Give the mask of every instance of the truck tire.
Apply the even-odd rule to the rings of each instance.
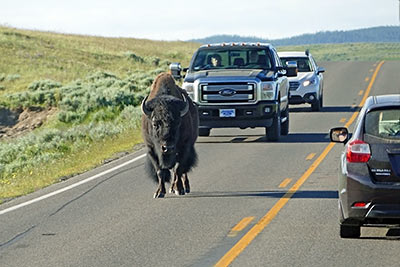
[[[211,128],[199,128],[199,136],[209,136],[210,134],[210,132]]]
[[[289,131],[289,107],[287,107],[284,112],[283,114],[283,118],[286,118],[286,121],[285,122],[281,124],[281,135],[285,135],[284,136],[288,135]]]
[[[273,142],[279,141],[281,133],[281,113],[279,107],[276,115],[274,119],[271,127],[266,128],[266,137],[268,141],[275,141]]]
[[[346,225],[340,224],[340,237],[343,238],[359,238],[360,236],[360,226]]]

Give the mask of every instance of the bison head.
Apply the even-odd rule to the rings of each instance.
[[[148,122],[148,129],[149,137],[152,143],[161,168],[166,169],[170,169],[174,167],[176,163],[177,145],[180,135],[180,127],[182,119],[189,111],[189,104],[186,99],[182,100],[169,95],[163,95],[147,101],[147,96],[142,103],[142,112],[146,115]]]

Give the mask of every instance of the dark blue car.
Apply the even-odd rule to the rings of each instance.
[[[400,94],[392,95],[372,96],[368,98],[358,117],[353,135],[349,140],[349,131],[344,127],[331,128],[330,135],[332,141],[346,144],[341,159],[339,175],[339,188],[340,236],[344,238],[355,238],[360,237],[360,227],[364,226],[383,227],[400,227]]]

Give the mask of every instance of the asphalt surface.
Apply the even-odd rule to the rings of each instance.
[[[400,231],[381,228],[362,228],[361,239],[340,239],[339,234],[337,199],[337,173],[342,145],[338,144],[327,150],[330,143],[328,133],[331,127],[345,125],[357,109],[370,83],[379,62],[326,62],[319,65],[326,67],[324,93],[324,109],[320,112],[311,112],[309,105],[291,106],[290,115],[290,134],[277,143],[265,142],[264,129],[212,129],[210,137],[199,137],[196,147],[199,157],[199,164],[189,176],[193,193],[179,197],[168,193],[165,199],[152,199],[157,186],[144,175],[143,158],[111,171],[70,189],[13,210],[8,209],[66,187],[140,156],[145,152],[141,151],[92,171],[27,196],[13,200],[0,206],[0,266],[213,266],[225,256],[231,266],[400,266]],[[371,88],[370,95],[400,93],[400,62],[388,61],[382,65]],[[233,247],[242,244],[244,240],[250,240],[233,256],[229,253]],[[293,194],[285,194],[292,188]],[[245,238],[255,231],[250,239]]]

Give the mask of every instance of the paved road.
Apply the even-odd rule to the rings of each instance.
[[[338,161],[342,145],[330,145],[327,134],[331,127],[345,125],[354,113],[355,108],[362,100],[379,62],[329,62],[320,64],[326,68],[324,100],[325,108],[320,112],[310,112],[308,106],[291,106],[290,121],[290,134],[277,143],[265,142],[263,129],[238,130],[234,129],[213,129],[210,137],[199,138],[196,146],[200,161],[198,166],[191,175],[192,194],[181,197],[167,195],[165,199],[152,199],[156,185],[144,178],[143,159],[139,159],[68,190],[14,210],[9,208],[68,186],[135,158],[144,152],[139,152],[85,174],[0,206],[0,266],[211,266],[224,259],[233,266],[398,266],[400,261],[400,233],[379,228],[362,228],[362,238],[346,240],[340,238],[337,214],[337,177]],[[382,65],[371,88],[370,94],[400,93],[400,62],[388,62]],[[293,194],[285,194],[291,189]]]

